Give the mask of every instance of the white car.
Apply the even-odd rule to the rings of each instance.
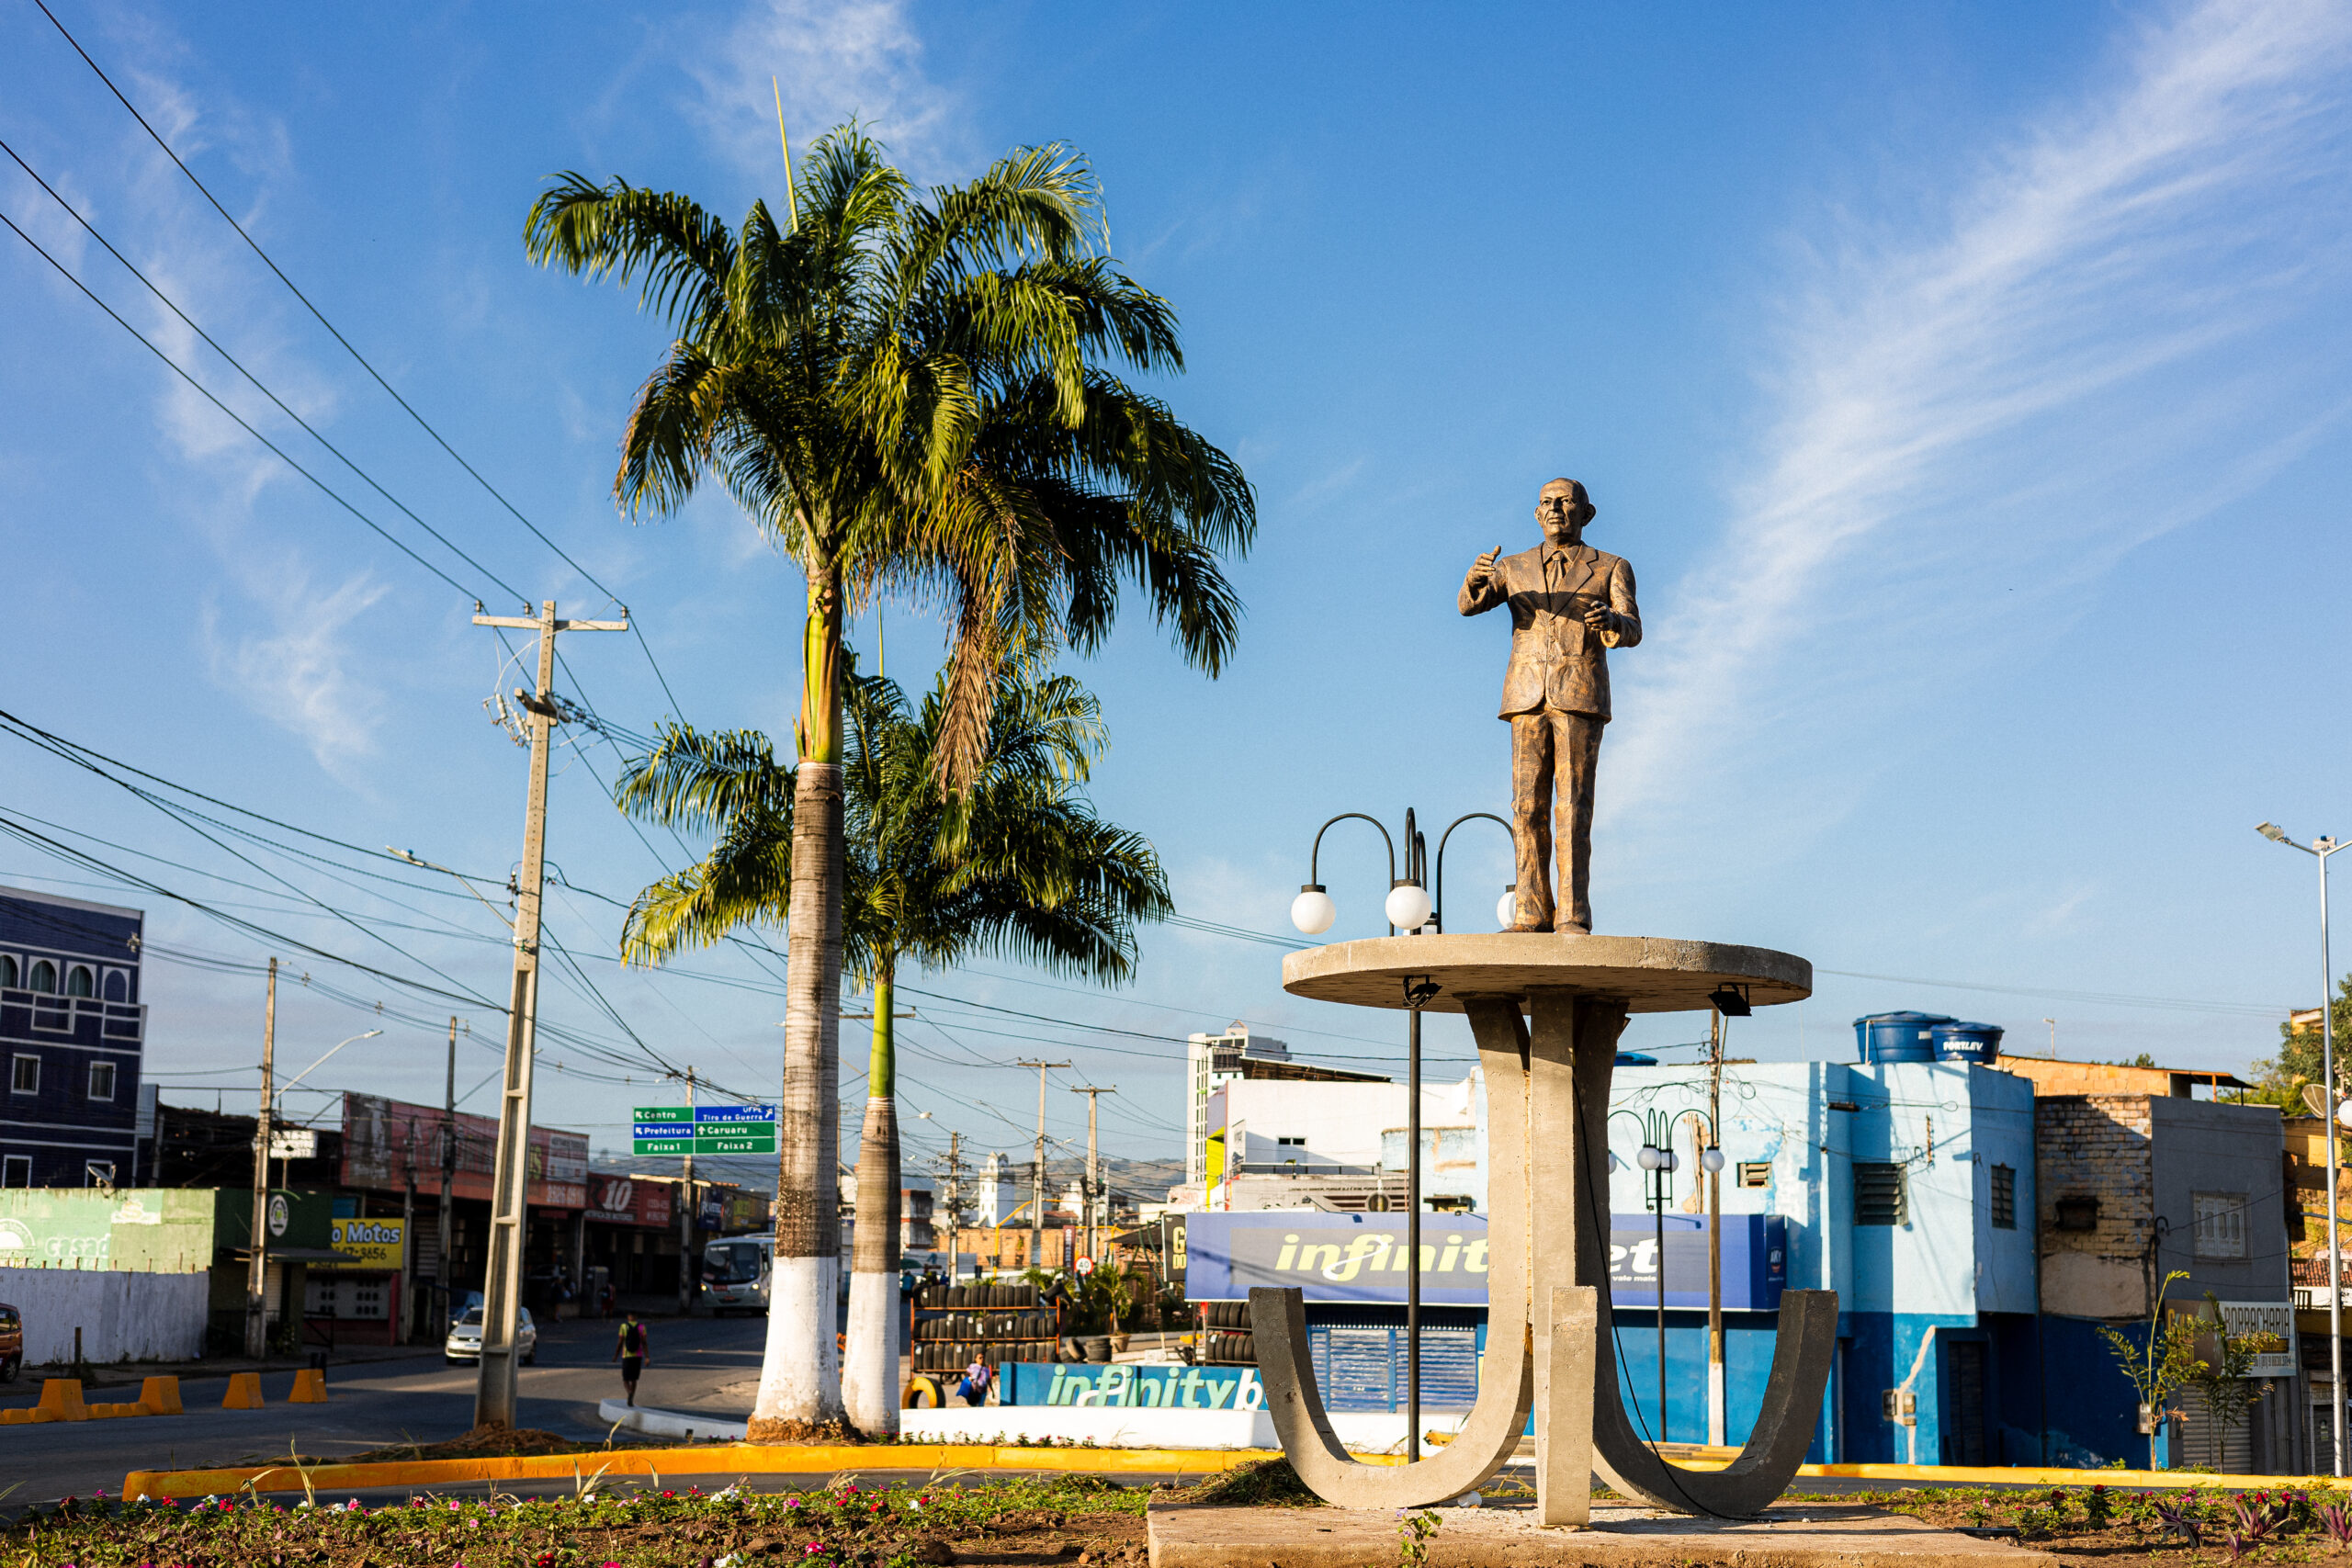
[[[483,1308],[476,1306],[468,1309],[451,1328],[445,1343],[445,1359],[450,1364],[478,1363],[481,1356],[483,1329]],[[519,1310],[515,1345],[523,1365],[535,1365],[537,1335],[529,1309]]]

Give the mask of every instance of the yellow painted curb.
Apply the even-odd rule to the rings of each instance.
[[[598,1476],[668,1478],[888,1471],[1204,1474],[1280,1455],[1280,1450],[1102,1449],[986,1445],[903,1444],[862,1446],[714,1444],[659,1450],[624,1450],[584,1454],[311,1466],[307,1472],[311,1487],[345,1491],[394,1487],[425,1490],[474,1482],[573,1480],[583,1483]],[[2333,1478],[2218,1474],[2191,1472],[1928,1466],[1892,1464],[1810,1464],[1800,1467],[1796,1478],[1868,1480],[1919,1486],[2023,1485],[2109,1486],[2119,1488],[2260,1490],[2287,1486],[2330,1487]],[[129,1472],[120,1494],[126,1500],[232,1495],[251,1486],[259,1491],[300,1491],[304,1473],[290,1466]],[[1689,1461],[1689,1469],[1719,1469],[1726,1461],[1712,1455]],[[1399,1464],[1397,1456],[1358,1455],[1364,1463]]]
[[[1031,1448],[989,1445],[782,1445],[716,1444],[647,1450],[618,1450],[582,1454],[309,1466],[307,1473],[312,1487],[343,1491],[387,1487],[429,1488],[475,1481],[585,1480],[603,1475],[673,1477],[776,1473],[832,1474],[846,1471],[1042,1471],[1204,1474],[1278,1454],[1278,1450],[1227,1450]],[[251,1483],[261,1491],[301,1490],[304,1473],[288,1465],[215,1470],[133,1471],[125,1477],[122,1497],[197,1497],[234,1494]]]

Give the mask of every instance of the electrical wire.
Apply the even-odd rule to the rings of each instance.
[[[395,536],[247,422],[96,295],[72,272],[22,230],[4,212],[0,212],[0,223],[5,225],[85,297],[214,407],[340,507],[424,569],[462,594],[480,601],[481,593],[465,586]]]

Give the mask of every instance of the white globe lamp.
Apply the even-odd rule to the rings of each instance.
[[[1330,929],[1336,919],[1336,907],[1322,885],[1304,885],[1291,907],[1291,919],[1295,928],[1305,934],[1317,935]]]
[[[1427,890],[1409,879],[1401,879],[1394,883],[1385,903],[1385,912],[1388,922],[1401,931],[1415,931],[1429,922],[1432,913],[1432,904]]]
[[[1515,885],[1507,885],[1496,907],[1496,919],[1498,929],[1508,930],[1516,920],[1516,893]]]
[[[1718,1173],[1724,1168],[1725,1162],[1724,1157],[1720,1148],[1711,1146],[1702,1151],[1701,1156],[1701,1164],[1703,1169],[1710,1174]]]
[[[1645,1170],[1656,1170],[1661,1168],[1662,1152],[1653,1145],[1644,1145],[1639,1151],[1637,1158],[1640,1168]]]

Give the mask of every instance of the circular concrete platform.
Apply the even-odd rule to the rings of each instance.
[[[1405,977],[1429,976],[1442,988],[1425,1010],[1462,1012],[1464,996],[1515,996],[1544,990],[1623,998],[1634,1013],[1708,1009],[1708,994],[1726,983],[1741,987],[1755,1007],[1800,1000],[1813,992],[1810,961],[1777,951],[1723,943],[1661,938],[1507,933],[1396,936],[1330,944],[1288,953],[1283,960],[1283,988],[1296,996],[1363,1006],[1403,1009]]]

